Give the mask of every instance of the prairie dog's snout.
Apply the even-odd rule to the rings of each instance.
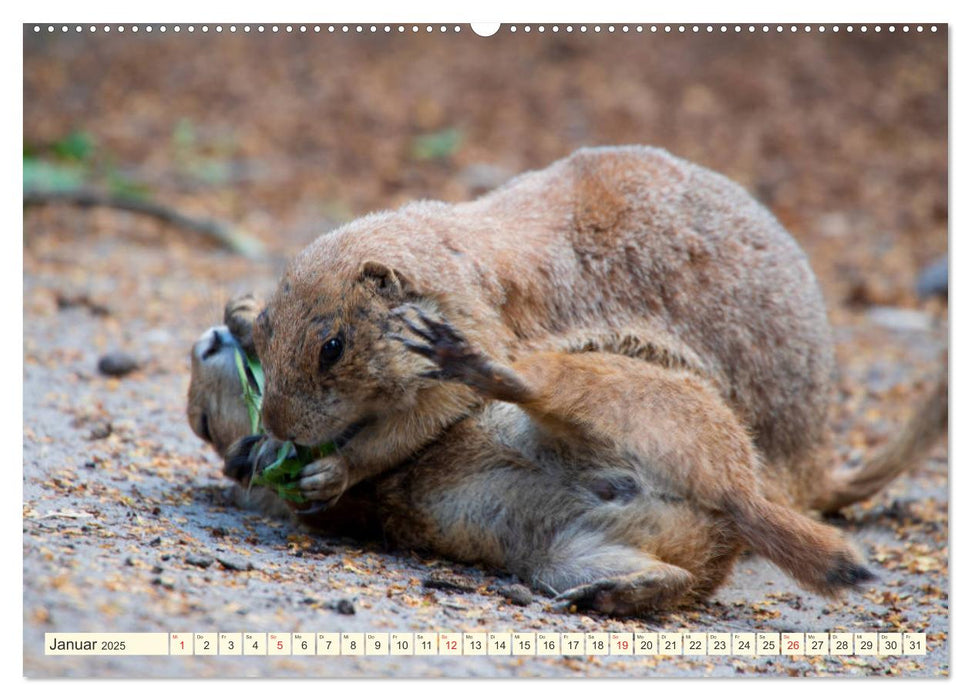
[[[193,345],[192,354],[195,359],[202,362],[209,360],[215,356],[228,351],[233,353],[240,347],[238,342],[232,335],[226,326],[213,326],[206,330]]]
[[[204,440],[212,444],[218,453],[222,454],[235,440],[248,434],[250,430],[250,422],[245,404],[241,399],[241,390],[236,355],[241,346],[226,326],[213,326],[204,332],[192,346],[191,355],[192,368],[189,388],[188,417],[190,425],[195,433]]]

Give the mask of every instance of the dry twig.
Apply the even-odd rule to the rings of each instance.
[[[149,216],[169,224],[204,235],[222,247],[249,258],[255,258],[263,253],[263,246],[259,241],[232,224],[217,220],[192,217],[160,203],[104,193],[93,189],[71,189],[58,191],[25,190],[23,197],[24,206],[40,206],[54,204],[67,204],[82,207],[106,207]]]

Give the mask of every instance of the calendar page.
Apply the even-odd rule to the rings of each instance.
[[[950,675],[948,464],[948,23],[653,23],[645,5],[642,22],[24,23],[23,29],[23,673],[30,678],[337,677],[940,677]]]

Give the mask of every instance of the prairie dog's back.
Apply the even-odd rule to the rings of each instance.
[[[496,227],[488,244],[497,273],[504,281],[504,316],[521,337],[594,329],[642,329],[661,343],[682,344],[747,420],[767,457],[791,461],[823,442],[834,363],[832,342],[822,296],[804,253],[771,214],[740,187],[724,177],[653,148],[625,147],[583,150],[539,173],[527,174],[492,195],[456,209],[474,212],[498,211],[512,217],[506,226]],[[484,231],[475,240],[487,239]]]
[[[560,349],[566,338],[618,334],[692,360],[688,364],[708,377],[746,421],[768,460],[793,465],[823,442],[834,360],[830,332],[819,287],[802,251],[778,222],[740,187],[721,176],[656,149],[641,147],[583,149],[543,170],[524,174],[476,201],[459,204],[421,202],[362,218],[320,239],[298,258],[297,266],[321,275],[349,276],[366,259],[377,259],[402,272],[422,295],[437,299],[448,317],[493,355],[507,358],[525,349]]]

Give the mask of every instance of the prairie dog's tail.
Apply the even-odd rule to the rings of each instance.
[[[948,420],[948,385],[947,362],[945,355],[944,367],[936,384],[897,436],[855,469],[835,469],[828,474],[830,485],[813,506],[824,513],[830,513],[874,495],[899,476],[909,470],[935,443],[947,430]]]

